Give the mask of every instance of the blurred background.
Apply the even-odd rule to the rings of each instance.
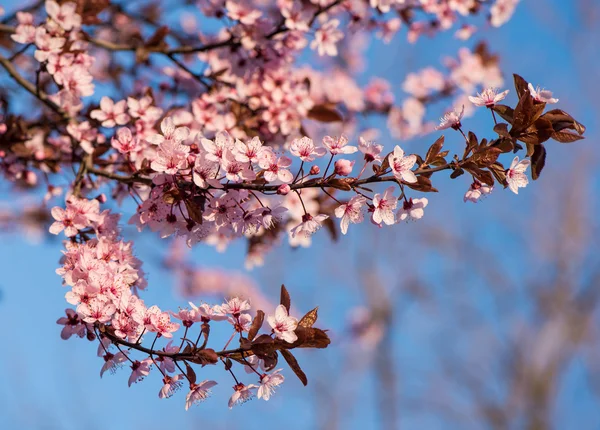
[[[462,197],[469,183],[436,175],[439,194],[431,194],[424,219],[380,230],[367,223],[352,228],[344,239],[334,243],[327,234],[316,234],[312,247],[292,249],[286,244],[268,254],[262,267],[244,270],[245,245],[237,242],[222,254],[203,244],[188,252],[178,245],[126,227],[124,237],[135,240],[136,254],[143,260],[150,287],[143,299],[173,309],[195,296],[216,304],[223,299],[223,291],[212,292],[208,280],[236,272],[233,289],[243,284],[266,303],[276,303],[281,282],[289,288],[296,317],[319,304],[319,327],[331,329],[332,345],[326,350],[302,351],[295,355],[310,379],[305,388],[283,363],[287,380],[269,402],[255,400],[229,411],[226,402],[232,390],[223,377],[207,402],[184,412],[184,391],[167,400],[157,399],[161,383],[157,373],[127,389],[128,368],[99,379],[103,359],[96,357],[96,344],[77,339],[62,342],[56,322],[65,308],[64,291],[55,272],[62,247],[61,240],[36,233],[33,222],[29,228],[7,227],[0,237],[0,381],[0,427],[10,429],[160,429],[164,428],[259,429],[372,429],[600,429],[600,376],[598,191],[597,152],[600,87],[596,82],[599,75],[600,4],[593,0],[521,1],[512,19],[500,29],[485,28],[473,37],[484,37],[492,51],[498,54],[511,100],[515,97],[511,76],[513,72],[553,91],[563,108],[588,127],[585,140],[567,146],[550,140],[544,175],[517,195],[499,189],[479,204],[463,203]],[[365,80],[378,75],[390,81],[396,94],[408,72],[435,64],[475,41],[462,42],[444,34],[409,45],[403,28],[389,46],[373,40],[366,50]],[[465,122],[467,128],[492,138],[491,119],[483,110]],[[28,203],[11,192],[9,184],[0,181],[0,208],[9,209]],[[424,153],[437,134],[402,142],[405,151]],[[222,369],[203,369],[197,373],[202,380],[222,375]],[[168,271],[169,261],[186,261],[187,271]],[[447,149],[459,148],[458,135],[447,133]],[[396,142],[384,132],[378,142],[390,149]],[[16,7],[12,0],[0,1],[8,12]],[[369,125],[385,130],[386,124],[375,121]],[[134,208],[124,207],[126,220]]]

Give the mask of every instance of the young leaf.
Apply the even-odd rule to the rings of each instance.
[[[339,122],[343,121],[343,118],[339,112],[333,107],[326,105],[322,104],[314,106],[308,113],[307,117],[314,120],[321,122],[327,123],[332,122]]]
[[[197,377],[195,372],[191,366],[186,362],[185,362],[187,378],[192,384],[196,382]]]
[[[441,150],[443,146],[445,137],[442,135],[432,144],[427,153],[426,156],[424,163],[428,165],[432,163],[433,161],[437,156]]]
[[[255,338],[258,332],[262,326],[264,319],[264,312],[261,310],[257,310],[257,312],[248,333],[248,339],[251,341]]]
[[[528,91],[528,82],[523,78],[519,75],[515,74],[513,74],[515,87],[517,94],[520,100],[523,97],[524,93]]]
[[[533,180],[537,180],[545,164],[546,154],[545,146],[541,144],[536,146],[533,153],[531,157],[532,169],[532,176]]]
[[[298,323],[298,325],[309,328],[312,327],[317,320],[318,316],[318,307],[316,307],[303,316]]]
[[[298,377],[305,387],[308,382],[305,373],[303,372],[294,356],[291,352],[285,349],[283,349],[280,351],[286,361],[290,367]]]
[[[285,307],[289,314],[291,303],[291,299],[289,294],[285,286],[282,283],[281,289],[280,300],[280,304],[281,304]]]

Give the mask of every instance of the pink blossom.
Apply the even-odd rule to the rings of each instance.
[[[142,121],[153,124],[152,123],[160,118],[162,113],[162,109],[152,106],[153,101],[151,97],[146,96],[138,100],[130,97],[127,99],[127,103],[129,111],[130,116],[134,118],[140,118]]]
[[[172,142],[176,144],[180,144],[189,137],[190,132],[188,127],[176,127],[172,117],[165,117],[161,123],[161,127],[162,135],[158,134],[155,134],[146,139],[150,142],[156,145],[160,145],[162,143],[167,141]]]
[[[236,152],[235,156],[238,161],[245,163],[251,162],[252,163],[258,163],[258,157],[262,147],[262,143],[258,137],[255,137],[246,143],[236,139],[235,146]]]
[[[528,179],[525,173],[530,164],[530,160],[523,160],[519,161],[519,157],[517,155],[513,160],[511,166],[507,171],[506,178],[508,185],[509,189],[518,195],[518,189],[526,187],[528,183]]]
[[[226,148],[221,159],[221,168],[225,173],[228,180],[235,182],[250,181],[256,179],[256,174],[251,168],[248,163],[243,163],[237,160],[235,154]]]
[[[227,14],[231,19],[236,20],[245,25],[250,26],[256,23],[257,19],[263,14],[260,10],[254,9],[249,5],[241,1],[237,1],[227,0],[225,6],[227,10]]]
[[[165,375],[163,378],[163,386],[159,392],[159,398],[167,398],[171,397],[174,393],[180,389],[183,384],[184,374],[176,374],[178,375],[171,376]]]
[[[61,52],[63,47],[65,43],[65,39],[60,37],[54,37],[49,34],[44,27],[37,27],[35,33],[35,42],[37,49],[34,54],[35,59],[39,62],[43,62],[47,60],[51,54],[55,54]]]
[[[55,221],[49,229],[50,233],[57,235],[64,230],[67,237],[73,237],[78,234],[79,230],[84,229],[87,225],[86,219],[71,208],[64,209],[59,207],[55,207],[50,211]]]
[[[327,151],[326,149],[321,147],[317,148],[314,143],[313,140],[307,137],[301,137],[303,138],[293,140],[290,146],[290,151],[294,156],[299,157],[303,161],[308,161],[306,162],[314,161],[316,157],[321,157],[325,155]]]
[[[257,388],[257,386],[253,384],[247,386],[241,383],[239,383],[234,386],[234,393],[231,397],[228,404],[229,408],[232,409],[234,405],[238,404],[242,404],[252,399],[254,395],[253,390]]]
[[[479,199],[489,194],[493,191],[493,187],[475,180],[471,185],[467,191],[464,196],[464,202],[470,201],[474,203],[477,203]]]
[[[294,332],[298,325],[298,321],[296,318],[289,316],[286,307],[282,305],[278,305],[275,311],[275,315],[271,315],[267,316],[267,322],[271,327],[277,338],[281,339],[289,343],[293,343],[297,340],[297,336]]]
[[[345,136],[341,136],[338,138],[334,138],[330,136],[325,136],[323,139],[323,145],[329,150],[332,155],[343,154],[351,154],[357,152],[358,148],[354,146],[347,146],[348,140]]]
[[[224,320],[228,317],[223,314],[223,306],[211,306],[205,303],[204,303],[197,307],[193,303],[189,303],[192,308],[203,321],[208,322],[212,320],[215,321],[220,321]],[[231,309],[236,306],[232,304],[232,306],[227,309]],[[248,309],[250,308],[248,303]],[[241,310],[241,304],[240,307]]]
[[[334,172],[336,175],[345,176],[349,176],[352,171],[355,161],[352,161],[344,159],[339,159],[341,160],[337,160],[334,164]]]
[[[78,29],[81,25],[81,17],[76,12],[77,4],[73,2],[67,2],[60,5],[56,2],[52,0],[47,0],[45,4],[46,10],[49,16],[63,29],[67,31],[74,29]]]
[[[193,170],[193,182],[199,187],[205,189],[211,186],[217,188],[221,187],[220,181],[216,177],[219,171],[219,167],[218,163],[206,159],[204,154],[196,157]]]
[[[11,35],[11,39],[18,43],[25,44],[34,43],[36,36],[36,28],[33,24],[33,15],[29,13],[25,12],[17,12],[16,15],[18,24],[15,30],[15,33]]]
[[[416,155],[411,155],[405,156],[403,150],[399,146],[395,146],[394,150],[388,157],[388,161],[395,178],[399,181],[403,181],[409,183],[413,183],[417,182],[417,178],[412,169],[416,162]]]
[[[260,385],[257,391],[257,397],[268,401],[275,391],[277,387],[283,383],[285,378],[279,372],[283,369],[275,369],[272,373],[268,374],[264,374],[261,376]]]
[[[125,99],[115,103],[109,97],[103,96],[100,102],[100,109],[93,110],[90,114],[90,117],[101,122],[103,127],[111,128],[118,124],[119,125],[125,125],[129,120],[129,116],[125,112],[127,107]]]
[[[335,209],[335,215],[337,218],[341,218],[340,225],[341,232],[345,235],[348,229],[349,223],[354,223],[352,224],[361,223],[364,219],[362,209],[366,202],[366,197],[359,195],[354,195],[347,203],[340,206]]]
[[[185,409],[187,410],[194,404],[201,402],[205,400],[209,397],[211,392],[209,389],[217,385],[217,382],[209,380],[205,380],[198,384],[190,384],[190,391],[186,397],[186,402]]]
[[[315,32],[315,39],[311,42],[310,47],[312,50],[317,49],[319,56],[327,55],[332,56],[337,56],[338,52],[336,43],[344,37],[343,32],[338,29],[340,21],[336,19],[332,19],[325,24]]]
[[[83,321],[92,324],[96,322],[105,323],[109,322],[116,309],[113,303],[104,301],[99,298],[95,298],[86,303],[81,303],[77,308],[77,313],[82,317]]]
[[[409,200],[403,202],[403,205],[397,214],[398,221],[404,221],[417,220],[422,218],[424,214],[424,209],[428,203],[428,198],[420,198],[414,199],[410,198]]]
[[[172,338],[172,332],[176,331],[180,328],[180,324],[171,322],[170,316],[168,312],[159,312],[161,313],[152,314],[150,317],[150,324],[146,324],[146,328],[150,331],[155,332],[159,335],[166,338]]]
[[[490,9],[490,19],[491,25],[495,27],[499,27],[508,21],[513,14],[519,0],[497,0],[494,4]]]
[[[436,130],[441,130],[451,128],[458,130],[461,126],[461,120],[464,114],[464,104],[460,113],[456,110],[453,110],[443,116],[440,120],[440,124],[436,128]]]
[[[122,127],[117,130],[116,136],[111,139],[111,146],[116,149],[122,154],[126,154],[138,151],[140,148],[139,140],[133,136],[131,130],[125,127]]]
[[[163,172],[172,175],[177,173],[181,170],[188,168],[188,160],[187,156],[190,150],[190,147],[186,145],[180,144],[173,140],[166,140],[160,144],[155,158],[152,162],[150,166],[155,172]]]
[[[122,367],[123,363],[129,360],[127,357],[128,351],[121,351],[115,354],[108,352],[102,356],[105,362],[102,367],[100,373],[101,378],[106,371],[109,370],[111,374],[114,374],[118,368]]]
[[[274,182],[278,180],[284,183],[289,183],[293,181],[293,175],[288,168],[292,165],[292,160],[286,156],[277,157],[269,147],[261,152],[258,164],[264,171],[264,179],[269,182]]]
[[[226,149],[232,151],[234,150],[234,142],[232,137],[226,132],[218,132],[214,140],[214,141],[208,139],[202,138],[201,140],[201,144],[205,150],[207,152],[205,156],[207,160],[212,161],[220,162]]]
[[[72,309],[66,309],[66,317],[62,317],[57,320],[57,324],[64,325],[64,326],[61,332],[61,338],[64,340],[68,339],[74,334],[75,334],[82,338],[86,335],[86,327],[83,321],[79,317],[77,313]]]
[[[321,223],[329,217],[328,215],[320,214],[314,217],[307,213],[302,216],[302,222],[293,228],[291,230],[292,237],[295,238],[296,236],[309,237],[322,227]]]
[[[388,225],[391,225],[395,223],[394,212],[397,206],[397,198],[393,197],[394,186],[389,186],[382,195],[378,193],[373,196],[373,204],[374,208],[372,216],[372,221],[379,226],[382,222]]]
[[[364,155],[364,159],[366,163],[375,162],[380,163],[384,159],[380,155],[383,149],[383,145],[376,144],[371,141],[366,141],[363,137],[359,137],[359,149]]]
[[[534,100],[541,103],[554,104],[560,100],[552,97],[552,92],[548,90],[542,89],[539,87],[534,88],[530,82],[528,86],[529,91]]]
[[[486,89],[480,93],[478,93],[476,97],[470,96],[468,97],[471,102],[476,106],[481,107],[483,106],[488,107],[492,107],[500,101],[504,99],[510,90],[506,90],[500,93],[499,94],[495,88],[490,87]]]
[[[153,364],[151,358],[147,358],[141,361],[135,360],[131,366],[132,372],[129,378],[128,382],[128,386],[130,386],[134,383],[142,381],[150,372],[152,364]]]

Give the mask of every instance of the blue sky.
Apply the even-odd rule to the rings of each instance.
[[[498,264],[513,281],[528,275],[523,256],[526,250],[513,251],[523,231],[511,224],[526,222],[539,198],[535,191],[538,186],[550,187],[564,178],[561,163],[585,154],[598,137],[597,114],[587,93],[588,76],[572,51],[572,41],[582,36],[581,23],[565,1],[553,0],[546,9],[535,10],[533,2],[521,2],[513,19],[501,29],[486,29],[475,37],[486,37],[493,51],[499,53],[507,87],[512,90],[512,72],[554,91],[564,109],[588,126],[588,140],[570,146],[549,142],[546,176],[516,196],[508,192],[498,192],[480,205],[463,205],[462,197],[468,181],[438,178],[439,195],[431,195],[427,214],[419,225],[401,225],[380,232],[368,224],[352,230],[340,243],[332,244],[326,234],[317,235],[313,248],[293,250],[284,245],[268,256],[265,266],[250,273],[267,295],[276,298],[280,283],[287,284],[298,314],[320,305],[320,327],[331,329],[334,343],[328,350],[299,352],[296,356],[307,372],[310,385],[305,389],[284,364],[286,383],[270,402],[254,401],[230,411],[225,404],[232,390],[221,369],[203,369],[200,378],[219,380],[212,399],[186,413],[183,392],[168,400],[158,400],[160,382],[157,374],[127,389],[128,370],[98,378],[102,360],[95,357],[96,345],[79,339],[61,341],[55,320],[61,316],[66,305],[59,277],[55,273],[62,246],[58,239],[29,244],[20,233],[0,235],[0,293],[0,320],[2,347],[0,358],[0,411],[5,428],[59,429],[102,428],[127,429],[131,428],[158,429],[168,425],[180,429],[206,427],[220,430],[242,423],[246,429],[315,428],[332,409],[339,408],[338,422],[345,428],[374,428],[379,419],[374,379],[366,364],[348,364],[358,351],[348,346],[344,330],[348,310],[364,301],[360,287],[360,274],[377,272],[391,286],[404,274],[424,280],[438,296],[445,295],[443,272],[457,264],[447,253],[416,244],[422,240],[420,232],[443,223],[477,242],[500,250]],[[391,347],[405,374],[400,375],[398,407],[404,428],[451,429],[441,416],[413,411],[400,400],[431,389],[419,378],[438,371],[440,349],[435,347],[445,321],[453,321],[440,309],[428,309],[394,296],[393,305],[398,311]],[[441,57],[455,55],[462,43],[442,34],[432,40],[422,39],[415,45],[406,45],[403,31],[388,47],[375,43],[368,51],[368,75],[378,75],[390,79],[398,93],[402,76],[415,69],[429,65],[439,66]],[[600,416],[580,366],[577,362],[566,373],[558,397],[556,428],[599,428]],[[140,235],[127,228],[125,235],[136,240],[136,252],[144,262],[150,285],[145,301],[175,308],[186,301],[175,295],[169,275],[154,263],[166,245],[151,235]],[[202,265],[243,270],[245,246],[240,242],[221,255],[205,245],[195,248],[192,257]],[[481,112],[467,122],[465,126],[491,136],[490,119]],[[474,298],[493,321],[494,307],[488,295],[478,292]],[[405,144],[407,151],[422,153],[433,140],[432,136]],[[5,206],[14,201],[7,183],[0,182],[0,203]],[[590,177],[590,197],[597,195],[598,175]],[[590,57],[582,62],[597,71],[599,58]],[[457,344],[471,342],[471,338],[457,338]],[[394,254],[382,244],[392,241]],[[5,0],[0,2],[10,11],[12,2]],[[417,265],[408,267],[420,254]]]

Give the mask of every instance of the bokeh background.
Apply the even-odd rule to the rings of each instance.
[[[276,301],[281,283],[287,284],[297,316],[319,304],[319,327],[329,328],[333,343],[327,350],[298,352],[297,357],[310,379],[305,389],[283,363],[286,382],[269,402],[253,401],[230,411],[225,404],[232,390],[223,377],[210,400],[185,413],[183,391],[167,401],[157,399],[161,383],[157,373],[128,389],[128,369],[99,378],[102,359],[96,357],[96,344],[77,339],[62,341],[55,321],[65,310],[64,291],[55,272],[62,247],[60,240],[20,230],[4,231],[0,237],[0,427],[7,429],[162,429],[166,428],[323,429],[485,429],[600,429],[600,337],[598,317],[600,282],[598,219],[598,139],[600,54],[598,50],[600,5],[593,0],[521,1],[512,20],[499,29],[485,28],[474,37],[486,38],[491,50],[499,54],[507,88],[512,89],[512,72],[554,91],[563,108],[588,127],[586,140],[568,145],[549,141],[547,166],[541,179],[516,195],[498,189],[489,198],[475,205],[461,202],[468,180],[437,178],[438,194],[430,195],[425,217],[418,222],[379,230],[368,223],[354,228],[337,244],[325,234],[316,235],[312,248],[292,249],[285,244],[267,256],[264,266],[249,271],[244,270],[245,246],[239,242],[222,254],[203,244],[188,254],[176,255],[194,266],[236,272],[249,276],[267,300]],[[358,82],[377,75],[389,80],[398,94],[406,73],[434,64],[466,44],[447,33],[409,45],[402,30],[389,46],[373,41],[366,50],[367,65]],[[174,249],[154,236],[125,229],[126,238],[135,238],[137,255],[143,260],[150,286],[144,301],[174,308],[187,302],[163,260]],[[23,197],[11,194],[9,185],[0,181],[0,208],[24,204]],[[471,130],[491,130],[491,119],[483,110],[464,123]],[[436,137],[429,136],[402,143],[406,151],[423,153]],[[202,369],[200,379],[221,375],[222,369]],[[459,136],[447,135],[447,148],[460,145]],[[384,131],[379,142],[389,147],[395,143]],[[19,6],[11,0],[0,2],[8,12]],[[124,206],[125,220],[134,208]],[[222,297],[201,297],[218,303]],[[385,129],[384,122],[369,125]]]

